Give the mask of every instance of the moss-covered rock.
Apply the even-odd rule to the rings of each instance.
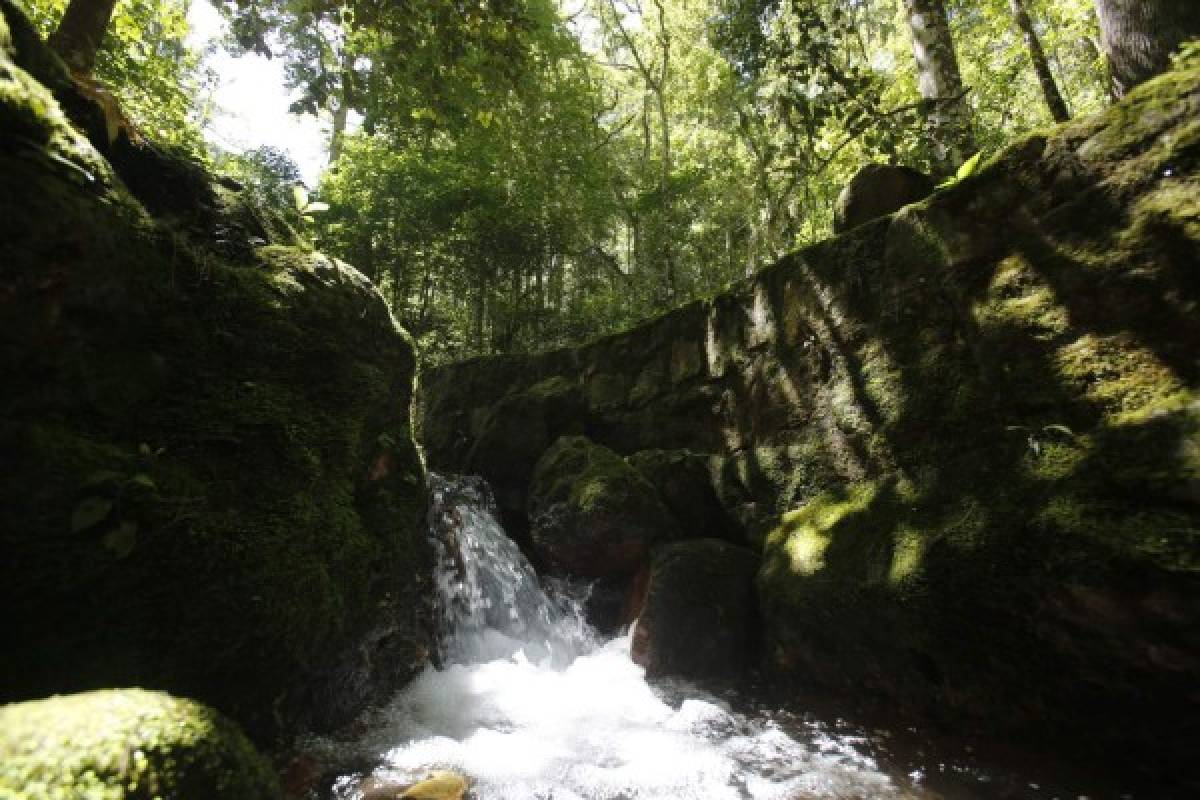
[[[582,437],[562,437],[538,460],[530,492],[531,535],[536,552],[551,570],[580,577],[630,576],[646,562],[653,546],[679,537],[677,526],[651,484],[617,454]]]
[[[894,213],[908,204],[919,202],[934,192],[935,184],[930,177],[910,167],[871,163],[861,167],[842,190],[835,203],[833,215],[833,229],[835,233],[841,233],[879,217]]]
[[[71,798],[95,800],[141,800],[146,797],[167,800],[271,800],[280,796],[279,786],[269,766],[234,723],[207,706],[159,692],[127,689],[87,692],[0,707],[0,796],[14,800],[53,800]]]
[[[376,290],[353,268],[280,239],[259,247],[273,233],[236,222],[238,202],[207,183],[204,195],[184,213],[152,216],[105,159],[68,121],[54,96],[10,57],[16,47],[0,50],[0,371],[6,377],[0,405],[0,604],[10,611],[0,675],[0,700],[17,700],[53,693],[123,685],[157,687],[212,703],[262,737],[303,725],[328,726],[348,719],[368,700],[384,696],[424,659],[425,619],[422,584],[433,563],[424,535],[424,473],[409,423],[415,352]],[[168,171],[158,177],[183,197],[191,191]]]
[[[690,304],[636,329],[579,347],[534,356],[443,367],[428,381],[427,414],[455,416],[461,400],[444,386],[471,385],[471,407],[489,406],[487,375],[496,380],[490,404],[554,377],[581,385],[597,374],[610,379],[580,421],[590,439],[622,453],[686,448],[710,459],[716,495],[765,555],[758,579],[764,625],[764,667],[782,693],[833,687],[957,727],[1129,759],[1183,776],[1200,732],[1193,676],[1200,667],[1200,506],[1197,501],[1200,440],[1200,63],[1194,58],[1104,113],[1017,141],[971,176],[917,204],[790,256],[710,301]]]

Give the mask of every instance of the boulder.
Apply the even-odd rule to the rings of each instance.
[[[758,630],[754,584],[759,559],[752,551],[720,540],[700,539],[674,543],[660,548],[653,557],[644,604],[633,631],[632,660],[645,667],[648,676],[673,675],[696,679],[738,677],[754,660]]]
[[[17,800],[60,797],[132,800],[154,797],[164,800],[277,800],[281,792],[270,766],[233,722],[207,706],[160,692],[127,689],[96,691],[0,706],[0,796]]]
[[[372,775],[363,780],[357,787],[357,796],[361,796],[362,800],[462,800],[468,791],[470,784],[466,777],[456,772],[440,770],[430,772],[423,780],[410,784]]]
[[[678,528],[651,484],[616,453],[579,436],[562,437],[540,457],[535,469],[529,497],[532,542],[539,557],[553,572],[588,578],[632,575],[646,560],[654,545],[679,537]]]
[[[229,192],[189,165],[180,166],[195,179],[177,183],[170,168],[145,183],[169,188],[179,202],[162,218],[131,194],[121,173],[72,123],[55,94],[21,66],[54,78],[55,57],[30,35],[10,48],[11,31],[29,26],[6,0],[0,30],[0,373],[5,376],[0,409],[0,604],[7,610],[5,656],[0,662],[0,702],[123,684],[159,688],[213,704],[263,740],[299,728],[328,728],[350,719],[368,702],[384,699],[421,666],[428,638],[424,595],[434,559],[424,534],[425,474],[411,433],[410,406],[416,364],[413,346],[374,287],[352,267],[290,243],[249,225]],[[139,161],[139,169],[152,170],[162,153]]]
[[[833,228],[835,233],[841,233],[874,219],[894,213],[904,206],[923,200],[934,192],[935,186],[931,178],[917,170],[906,166],[877,164],[867,164],[858,170],[838,196],[834,210]]]

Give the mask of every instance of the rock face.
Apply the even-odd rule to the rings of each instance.
[[[373,287],[351,267],[296,246],[285,226],[266,220],[197,166],[128,142],[99,140],[111,162],[81,133],[90,117],[57,63],[6,0],[0,36],[0,416],[0,603],[6,611],[4,659],[0,659],[0,702],[107,686],[140,685],[200,698],[242,722],[260,741],[301,726],[330,727],[351,718],[367,701],[384,697],[420,665],[426,637],[422,582],[433,566],[424,534],[425,476],[412,437],[409,410],[415,364],[412,346]],[[82,121],[73,127],[56,96]]]
[[[233,722],[205,706],[157,692],[128,689],[90,692],[0,707],[0,795],[9,798],[85,797],[100,800],[135,800],[148,797],[177,798],[210,798],[214,800],[273,800],[281,795],[272,770]]]
[[[581,398],[583,412],[568,421],[538,418],[551,440],[567,423],[618,454],[687,449],[708,460],[717,498],[764,558],[757,580],[763,623],[763,663],[776,686],[838,689],[952,726],[1150,762],[1170,774],[1186,775],[1198,732],[1194,676],[1200,667],[1200,509],[1193,495],[1200,470],[1200,280],[1200,62],[1145,84],[1109,111],[1015,143],[972,176],[924,202],[794,254],[714,299],[684,306],[626,334],[528,358],[482,359],[438,369],[424,377],[427,451],[434,466],[455,469],[479,439],[473,423],[548,380]]]
[[[700,539],[675,543],[659,549],[653,558],[645,601],[633,632],[632,659],[646,668],[647,676],[678,675],[690,678],[736,678],[752,663],[758,637],[754,580],[760,562],[755,552],[718,540]]]
[[[536,554],[551,571],[581,578],[630,577],[645,563],[654,546],[679,537],[676,525],[651,484],[616,453],[583,437],[561,437],[537,462],[529,497],[532,541]]]
[[[736,522],[730,517],[714,491],[709,458],[686,450],[644,450],[627,457],[627,462],[651,483],[677,523],[685,538],[726,538],[739,541],[740,531]]]
[[[933,193],[935,187],[932,178],[910,167],[879,164],[868,164],[859,169],[839,195],[834,208],[833,228],[835,233],[840,233],[859,226],[871,220],[891,214],[910,204],[921,201]]]
[[[579,419],[583,408],[581,394],[574,385],[562,379],[552,379],[537,384],[518,394],[504,398],[493,408],[483,410],[472,423],[477,434],[465,455],[465,473],[496,476],[491,481],[506,529],[522,543],[527,545],[526,500],[537,461],[559,434],[583,432],[573,421]]]

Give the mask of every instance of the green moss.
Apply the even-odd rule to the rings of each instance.
[[[542,507],[564,502],[588,515],[609,506],[618,508],[627,503],[640,501],[658,503],[653,486],[621,457],[607,448],[595,445],[584,437],[572,436],[559,438],[543,455],[536,470],[530,493]]]
[[[73,129],[50,91],[14,63],[9,56],[11,49],[0,49],[0,136],[7,142],[6,147],[22,153],[25,158],[39,161],[45,170],[73,184],[94,190],[107,191],[113,184],[112,171],[82,135]]]
[[[872,484],[858,484],[843,492],[828,492],[806,503],[801,509],[787,513],[782,517],[780,525],[767,536],[766,547],[769,552],[786,558],[787,566],[773,565],[772,570],[786,569],[789,574],[800,576],[812,576],[826,567],[825,554],[831,542],[832,530],[848,515],[862,512],[874,498],[878,488]]]
[[[129,689],[98,691],[0,707],[0,796],[17,800],[55,800],[71,798],[94,800],[131,800],[154,797],[175,800],[253,800],[279,797],[279,788],[269,766],[232,722],[205,706],[157,692]]]

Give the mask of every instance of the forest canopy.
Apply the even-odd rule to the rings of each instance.
[[[1158,51],[1122,54],[1131,0],[393,0],[213,0],[229,25],[223,48],[282,60],[297,114],[317,115],[329,125],[328,163],[317,185],[296,190],[301,175],[287,153],[270,148],[228,153],[206,144],[214,77],[187,41],[189,3],[196,0],[28,0],[33,19],[79,77],[108,88],[144,138],[225,171],[298,228],[314,245],[355,265],[379,285],[398,319],[414,334],[427,361],[438,362],[476,354],[538,350],[611,332],[692,298],[708,295],[797,247],[829,236],[834,199],[859,166],[872,162],[908,165],[945,180],[976,154],[986,157],[1022,134],[1103,107],[1200,30],[1199,12],[1165,0],[1145,4],[1158,16]]]

